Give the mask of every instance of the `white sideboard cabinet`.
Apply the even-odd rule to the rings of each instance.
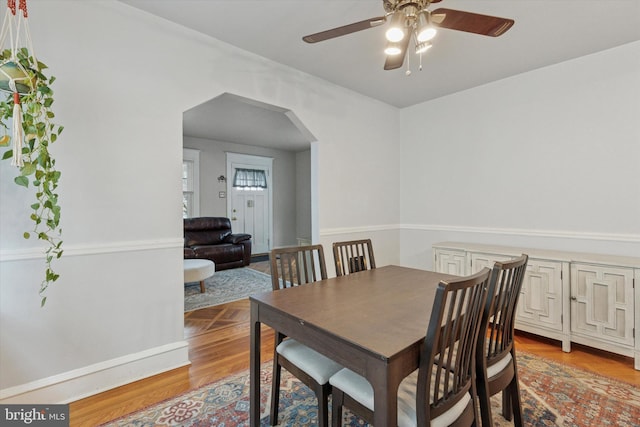
[[[640,282],[640,258],[527,248],[453,242],[444,242],[433,245],[433,266],[436,271],[460,275],[470,275],[486,267],[491,268],[495,261],[505,261],[527,253],[529,258],[516,315],[516,329],[562,341],[562,351],[570,352],[572,342],[602,349],[634,358],[635,369],[640,370],[640,338],[635,331],[640,331],[640,290],[635,285]]]

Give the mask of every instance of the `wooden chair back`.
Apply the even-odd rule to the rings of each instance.
[[[478,424],[479,417],[476,405],[475,370],[475,352],[484,309],[487,298],[491,270],[484,268],[480,273],[447,282],[441,282],[438,288],[421,356],[416,393],[416,407],[417,425],[430,425],[430,420],[450,410],[464,399],[468,401],[453,425],[467,425]]]
[[[514,426],[519,427],[523,426],[523,418],[518,379],[516,356],[514,344],[514,327],[517,304],[523,283],[528,260],[528,256],[524,254],[518,258],[504,262],[496,262],[493,267],[489,289],[489,295],[484,309],[480,335],[477,346],[476,355],[476,365],[477,387],[483,426],[491,427],[493,423],[493,418],[490,400],[492,395],[502,392],[502,414],[508,420],[514,418]]]
[[[328,427],[328,398],[332,388],[328,382],[320,383],[309,373],[308,369],[312,368],[328,378],[340,369],[339,365],[332,367],[326,363],[319,367],[307,364],[306,369],[298,360],[303,354],[307,361],[325,357],[291,339],[287,339],[281,331],[275,331],[273,367],[270,412],[270,423],[273,427],[278,424],[278,418],[280,399],[281,367],[283,367],[293,375],[299,379],[314,392],[318,401],[318,424],[322,427]],[[308,245],[273,249],[270,253],[270,262],[272,282],[273,291],[289,287],[313,283],[327,278],[326,266],[322,245]],[[286,348],[290,349],[287,354]]]
[[[272,250],[270,254],[270,264],[273,290],[315,282],[319,280],[327,279],[327,274],[324,254],[322,245],[308,245],[306,246],[297,246],[278,248]]]
[[[481,335],[478,346],[479,356],[485,358],[488,367],[512,350],[514,339],[514,324],[517,305],[522,286],[528,259],[528,255],[523,255],[515,260],[495,263],[493,268],[491,281],[489,289],[490,295],[485,306],[483,320],[486,333]]]
[[[374,254],[372,244],[370,239],[357,240],[338,242],[333,243],[333,252],[336,272],[336,276],[340,276],[353,273],[360,271],[376,268]]]

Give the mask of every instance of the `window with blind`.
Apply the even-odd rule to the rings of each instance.
[[[183,201],[183,218],[199,216],[199,151],[191,149],[183,149],[183,164],[182,179]]]
[[[233,180],[233,187],[239,190],[256,191],[264,191],[267,187],[267,178],[264,170],[256,169],[250,169],[236,168]]]

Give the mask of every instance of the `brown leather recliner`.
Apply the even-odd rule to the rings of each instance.
[[[230,219],[223,217],[197,217],[197,218],[184,218],[184,259],[208,259],[214,262],[216,271],[232,268],[249,266],[251,257],[251,234],[232,234]]]

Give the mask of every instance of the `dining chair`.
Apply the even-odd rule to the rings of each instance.
[[[486,301],[491,270],[484,268],[480,273],[449,281],[441,281],[438,287],[420,357],[419,368],[403,380],[398,389],[398,426],[466,426],[477,425],[479,419],[476,401],[475,364],[475,348],[479,334],[483,311]],[[371,423],[374,409],[373,387],[365,378],[348,369],[344,368],[330,378],[332,388],[332,426],[339,427],[342,421],[342,408],[347,407]]]
[[[275,346],[273,362],[272,391],[270,413],[270,421],[272,426],[277,425],[279,404],[279,393],[282,367],[300,380],[314,392],[318,401],[318,425],[322,427],[328,427],[328,397],[332,391],[328,379],[343,367],[312,349],[291,338],[287,338],[283,333],[275,331]],[[327,279],[326,264],[322,245],[308,245],[273,249],[270,253],[270,259],[272,286],[274,291],[294,286],[309,285],[320,280]]]
[[[336,272],[336,276],[340,276],[360,271],[376,268],[372,243],[370,239],[358,240],[337,242],[333,243],[333,252]]]
[[[514,419],[514,426],[519,427],[523,426],[521,405],[514,340],[514,325],[517,302],[520,294],[528,260],[528,256],[524,254],[514,260],[502,262],[496,262],[493,267],[489,289],[489,295],[484,309],[483,320],[477,346],[476,357],[476,372],[478,396],[483,427],[489,427],[493,425],[490,397],[502,391],[502,413],[505,419],[510,420]]]

